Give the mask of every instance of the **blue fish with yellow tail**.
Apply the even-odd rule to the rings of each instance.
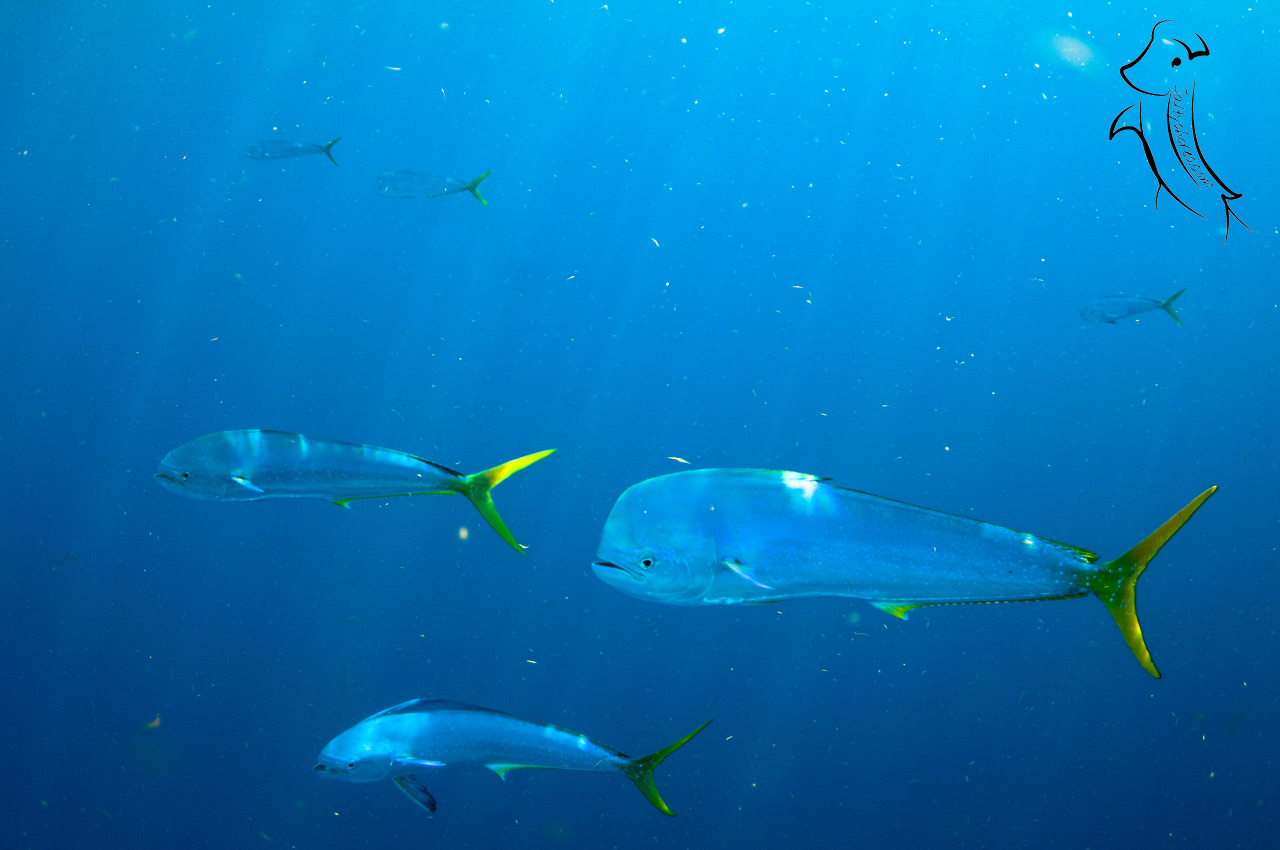
[[[1098,323],[1116,324],[1120,320],[1156,310],[1164,310],[1180,328],[1183,325],[1173,306],[1175,301],[1186,291],[1185,287],[1163,301],[1139,296],[1119,295],[1104,296],[1094,300],[1081,310],[1080,315],[1085,320]]]
[[[939,512],[836,486],[823,477],[794,472],[756,469],[709,469],[682,472],[648,479],[625,490],[606,520],[593,571],[615,589],[651,601],[685,605],[760,603],[800,597],[837,596],[863,599],[898,618],[924,605],[1065,599],[1093,594],[1105,603],[1137,659],[1153,677],[1160,677],[1143,640],[1135,609],[1135,582],[1158,551],[1217,489],[1206,490],[1129,552],[1103,564],[1088,550],[969,518]]]
[[[170,489],[194,498],[222,501],[252,501],[268,499],[299,498],[326,500],[343,507],[356,500],[408,496],[462,494],[470,501],[500,536],[516,551],[524,553],[495,508],[489,491],[510,475],[553,453],[555,449],[529,454],[484,471],[467,475],[431,461],[395,450],[277,431],[251,429],[224,431],[202,436],[173,450],[162,459],[155,477]]]
[[[578,733],[547,724],[538,723],[492,709],[443,700],[414,699],[379,712],[343,732],[324,747],[313,770],[321,776],[353,782],[369,782],[390,779],[417,804],[434,813],[437,804],[420,776],[429,769],[457,763],[480,763],[504,779],[509,770],[532,768],[621,773],[633,782],[651,804],[668,817],[675,815],[658,793],[652,773],[660,763],[702,731],[711,720],[664,748],[642,758],[633,758]]]
[[[317,144],[282,140],[266,140],[258,142],[246,150],[245,155],[250,159],[263,161],[323,154],[336,166],[338,165],[331,152],[335,144],[341,140],[341,136],[324,145]]]
[[[469,181],[462,180],[451,177],[408,171],[388,171],[378,174],[374,181],[374,192],[380,196],[399,199],[422,198],[431,199],[447,195],[468,192],[483,205],[488,205],[488,201],[479,193],[479,185],[494,172],[489,170]]]

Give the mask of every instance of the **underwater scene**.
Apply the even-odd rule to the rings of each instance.
[[[1276,840],[1280,702],[1280,379],[1275,57],[1280,56],[1280,11],[1262,3],[900,4],[726,0],[278,3],[72,0],[8,9],[5,32],[0,446],[6,455],[1,633],[10,764],[0,777],[0,847],[22,849],[280,848],[1261,848]]]

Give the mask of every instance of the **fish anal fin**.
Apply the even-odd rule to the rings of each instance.
[[[1038,596],[1023,598],[997,599],[984,600],[982,599],[910,602],[900,601],[872,601],[871,604],[883,611],[901,619],[907,619],[907,614],[916,608],[930,606],[988,604],[997,604],[1062,600],[1078,598],[1089,594],[1086,592],[1076,592],[1051,596]],[[1086,550],[1079,550],[1088,554]]]
[[[357,501],[433,495],[456,495],[459,491],[450,489],[400,493],[390,493],[368,496],[354,496],[340,499],[331,500],[333,504],[344,508],[349,507],[350,503]]]
[[[908,613],[916,608],[921,607],[921,603],[915,603],[900,601],[883,600],[881,601],[872,601],[871,604],[879,609],[900,619],[906,619]]]
[[[393,782],[415,803],[430,812],[435,812],[437,808],[436,800],[423,783],[419,781],[415,775],[401,775],[393,778]]]
[[[484,766],[496,774],[505,781],[505,775],[512,770],[531,769],[541,767],[537,765],[502,763],[489,763]]]

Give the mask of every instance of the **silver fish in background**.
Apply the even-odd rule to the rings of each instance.
[[[750,604],[814,596],[857,597],[898,618],[925,605],[1053,600],[1095,595],[1105,604],[1139,663],[1154,677],[1160,677],[1143,639],[1135,608],[1135,582],[1162,547],[1217,489],[1211,486],[1124,555],[1100,564],[1094,552],[1038,536],[837,486],[823,478],[803,473],[762,469],[703,469],[664,475],[634,484],[619,497],[605,523],[593,568],[597,577],[616,589],[642,599],[676,605]]]
[[[520,769],[549,769],[622,773],[633,782],[651,804],[665,815],[675,816],[657,790],[652,773],[660,763],[702,731],[711,721],[662,749],[642,758],[633,758],[578,733],[548,724],[532,722],[500,711],[450,701],[414,699],[375,714],[341,733],[324,747],[313,770],[323,777],[355,782],[371,782],[390,779],[419,806],[435,812],[437,803],[419,776],[429,769],[457,763],[480,763],[504,779],[508,771]]]
[[[510,475],[553,453],[554,449],[528,455],[468,476],[439,464],[399,451],[372,446],[310,437],[300,434],[256,429],[217,432],[195,439],[171,451],[161,460],[155,476],[167,488],[193,498],[223,501],[250,501],[287,498],[319,499],[344,506],[356,500],[402,496],[463,494],[496,531],[515,551],[525,553],[496,511],[489,492]]]
[[[280,140],[268,140],[260,141],[246,150],[246,156],[253,160],[270,160],[292,158],[320,154],[324,154],[336,167],[338,164],[330,152],[334,145],[341,140],[341,136],[334,139],[326,145]]]
[[[1182,323],[1173,308],[1173,303],[1187,290],[1184,288],[1163,301],[1144,297],[1124,295],[1114,295],[1104,296],[1094,300],[1081,310],[1080,315],[1085,320],[1099,323],[1116,324],[1119,320],[1156,310],[1163,310],[1182,328]]]
[[[430,199],[446,195],[468,192],[484,205],[488,205],[487,201],[478,191],[479,184],[492,174],[490,169],[469,182],[455,178],[409,171],[385,171],[375,177],[373,189],[381,197],[404,199],[421,197]]]

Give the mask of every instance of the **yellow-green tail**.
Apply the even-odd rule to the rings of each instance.
[[[339,137],[334,139],[326,145],[323,146],[321,150],[336,167],[338,164],[330,151],[337,142],[341,141],[341,137]]]
[[[674,813],[660,796],[653,779],[653,771],[660,763],[706,728],[713,720],[709,720],[690,733],[664,748],[647,756],[622,762],[620,769],[634,783],[649,802],[665,815],[675,817]]]
[[[1115,620],[1131,650],[1141,664],[1153,677],[1160,678],[1160,674],[1153,662],[1145,644],[1136,614],[1135,593],[1137,579],[1162,547],[1216,490],[1216,485],[1203,492],[1135,547],[1120,557],[1105,563],[1082,575],[1082,583],[1105,604]]]
[[[460,490],[501,537],[516,551],[525,554],[524,550],[511,533],[498,513],[490,495],[490,490],[512,474],[553,453],[555,449],[532,453],[484,471],[465,476]]]
[[[1179,327],[1184,327],[1179,317],[1173,309],[1173,303],[1186,291],[1186,287],[1168,298],[1160,304],[1160,307],[1166,311]]]
[[[488,205],[488,201],[479,193],[478,188],[480,183],[493,173],[492,170],[489,170],[470,181],[466,188],[474,197],[484,205]]]

